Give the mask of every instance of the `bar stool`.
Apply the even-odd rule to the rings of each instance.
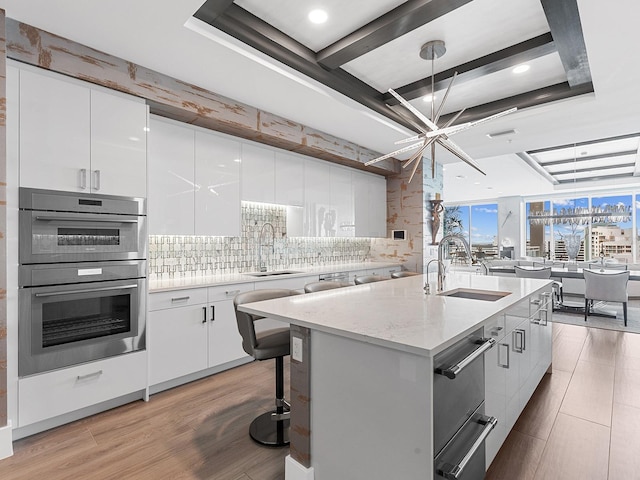
[[[377,275],[363,275],[365,276],[360,276],[355,278],[355,284],[358,285],[369,283],[370,283],[387,280],[390,278]]]
[[[294,290],[282,289],[262,289],[238,294],[234,299],[234,308],[239,332],[242,338],[242,344],[244,351],[259,361],[270,359],[275,359],[275,383],[276,391],[275,402],[276,408],[255,418],[250,424],[250,435],[253,440],[263,445],[277,447],[289,445],[289,406],[284,397],[284,356],[290,355],[290,327],[276,328],[256,333],[255,322],[265,317],[250,314],[237,309],[238,305],[266,300],[285,297],[300,294]]]
[[[412,276],[421,275],[421,274],[417,272],[405,271],[401,271],[397,272],[393,272],[391,275],[391,279],[403,278]]]
[[[313,282],[305,285],[304,288],[305,293],[312,293],[316,292],[323,291],[350,286],[352,285],[348,282],[334,281],[320,281],[316,282]]]

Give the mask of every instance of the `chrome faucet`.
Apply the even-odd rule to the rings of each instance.
[[[259,242],[258,259],[258,268],[260,272],[264,272],[268,270],[263,263],[262,256],[262,250],[263,246],[270,246],[273,254],[275,250],[275,230],[272,224],[266,221],[261,228],[258,241]],[[272,236],[271,244],[264,244],[263,240],[263,236],[265,232],[265,228],[268,226],[271,228]]]
[[[438,247],[438,291],[442,291],[444,282],[446,275],[443,260],[444,252],[444,248],[446,244],[447,246],[449,240],[458,240],[462,244],[469,259],[469,263],[471,264],[472,258],[472,254],[469,245],[462,235],[456,234],[448,234],[443,237],[440,241]],[[428,264],[427,265],[427,274],[428,272]],[[431,260],[430,263],[435,260]]]

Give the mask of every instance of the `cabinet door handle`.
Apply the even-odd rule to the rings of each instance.
[[[515,329],[513,333],[513,350],[517,353],[523,353],[526,349],[526,340],[525,331],[521,329]]]
[[[79,172],[79,185],[80,189],[85,190],[87,186],[87,170],[85,169],[80,169]]]
[[[182,297],[175,297],[171,298],[171,302],[174,303],[180,302],[187,301],[190,299],[190,296],[184,296]]]
[[[103,372],[102,370],[98,370],[98,371],[83,375],[78,375],[76,381],[81,381],[86,380],[93,377],[99,377]]]
[[[502,343],[498,345],[500,346],[499,347],[505,347],[506,355],[506,363],[502,364],[500,360],[500,348],[498,350],[498,366],[506,369],[510,368],[510,356],[509,358],[510,353],[510,349],[508,344]]]
[[[212,305],[211,308],[211,322],[215,321],[215,305]]]
[[[207,322],[207,310],[206,306],[204,307],[202,307],[203,313],[203,318],[202,322],[203,324]]]
[[[480,346],[480,347],[464,358],[457,363],[445,369],[437,368],[435,369],[435,373],[446,376],[448,378],[454,380],[459,373],[476,359],[480,357],[497,343],[495,339],[489,338],[482,338],[477,342]]]
[[[93,173],[94,180],[93,181],[93,189],[97,191],[101,189],[100,180],[101,170],[94,170]]]

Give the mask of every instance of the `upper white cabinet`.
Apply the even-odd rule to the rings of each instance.
[[[200,129],[157,117],[151,117],[149,137],[149,180],[148,213],[150,234],[236,236],[240,235],[240,142],[221,134],[209,133]]]
[[[330,193],[331,173],[330,164],[326,162],[310,160],[306,160],[304,172],[304,193],[305,197],[304,204],[303,235],[310,237],[327,237],[334,236],[336,225],[334,217],[331,211],[331,197]]]
[[[272,149],[255,145],[251,143],[242,143],[242,200],[265,203],[275,203],[275,153]]]
[[[143,100],[119,94],[112,94],[82,82],[69,80],[50,72],[42,73],[27,69],[20,69],[20,186],[69,191],[89,192],[142,197],[146,196],[146,144],[147,108]]]
[[[330,170],[330,198],[331,210],[335,220],[335,236],[340,237],[353,237],[355,234],[354,221],[354,200],[352,184],[352,175],[351,170],[340,166],[331,165]]]
[[[90,89],[60,79],[26,70],[19,70],[20,81],[19,119],[20,186],[71,191],[82,191],[81,185],[85,185],[88,192],[89,161],[91,152],[90,137]]]
[[[181,126],[175,123],[169,123],[152,116],[150,120],[150,130],[148,138],[149,159],[148,178],[149,187],[148,198],[148,230],[150,235],[193,235],[195,230],[194,223],[194,201],[195,179],[194,169],[195,141],[193,129]]]
[[[140,197],[146,197],[147,173],[147,107],[143,102],[96,90],[91,90],[91,150],[92,190],[99,193]]]
[[[195,146],[195,176],[196,180],[195,197],[195,235],[240,236],[241,205],[240,198],[240,142],[217,135],[197,131]]]
[[[380,176],[354,170],[353,174],[355,233],[356,237],[386,237],[386,215],[387,211],[386,198],[386,179]]]
[[[302,207],[304,203],[304,185],[303,181],[304,175],[304,158],[287,152],[276,152],[275,161],[275,203],[283,205]]]

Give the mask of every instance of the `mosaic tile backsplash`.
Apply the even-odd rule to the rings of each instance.
[[[371,238],[344,238],[340,237],[320,238],[286,237],[286,207],[257,204],[242,204],[241,237],[182,236],[158,235],[149,237],[149,256],[148,260],[149,276],[157,278],[169,278],[183,276],[228,274],[259,271],[261,267],[272,270],[356,262],[360,262],[369,258],[371,247]]]

